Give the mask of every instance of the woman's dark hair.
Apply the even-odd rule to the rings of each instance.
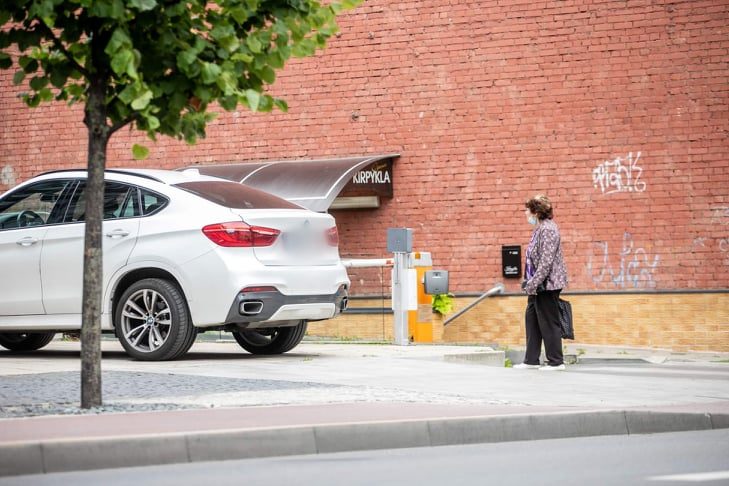
[[[532,213],[536,215],[539,220],[552,219],[553,217],[553,210],[551,201],[547,197],[546,195],[538,194],[526,201],[525,205]]]

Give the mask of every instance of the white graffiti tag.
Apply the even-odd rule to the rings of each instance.
[[[619,192],[644,192],[646,189],[646,183],[639,180],[642,173],[643,169],[637,165],[642,152],[637,152],[634,159],[632,151],[625,158],[617,157],[611,161],[609,160],[602,163],[595,168],[592,173],[593,177],[593,184],[595,188],[600,188],[603,195]]]
[[[588,273],[595,284],[613,285],[620,288],[632,287],[637,288],[656,288],[654,274],[660,259],[659,255],[654,255],[651,259],[643,247],[635,247],[631,233],[625,232],[623,236],[622,249],[620,253],[620,260],[618,269],[614,268],[610,261],[609,254],[609,246],[607,242],[595,242],[592,254],[589,257],[587,268]],[[595,248],[599,252],[593,264],[593,257],[595,257]]]
[[[715,207],[710,209],[711,213],[711,222],[720,224],[725,225],[729,225],[729,206],[721,206]]]
[[[6,165],[0,172],[0,185],[13,186],[15,185],[16,181],[15,175],[12,166]]]

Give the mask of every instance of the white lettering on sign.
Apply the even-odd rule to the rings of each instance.
[[[369,170],[367,171],[361,171],[356,174],[353,179],[353,183],[362,184],[375,183],[382,184],[391,182],[390,177],[388,172],[384,171]]]
[[[387,165],[385,164],[379,164],[368,170],[362,170],[355,174],[353,178],[353,183],[360,184],[369,184],[373,183],[378,184],[387,184],[391,183],[390,174],[386,171]]]

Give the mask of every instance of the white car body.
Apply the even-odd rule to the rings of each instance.
[[[169,276],[183,292],[193,324],[198,328],[209,328],[235,324],[251,327],[266,327],[293,320],[318,320],[332,318],[346,306],[346,292],[350,283],[335,244],[322,244],[325,231],[336,227],[332,216],[297,207],[253,209],[227,207],[180,188],[176,184],[211,182],[244,186],[188,171],[136,170],[106,171],[105,180],[149,191],[168,200],[165,207],[152,214],[110,219],[103,222],[103,301],[102,330],[114,330],[114,300],[119,297],[119,286],[128,284],[130,275]],[[77,330],[81,327],[84,223],[63,221],[59,223],[0,229],[0,332],[26,332]],[[246,248],[219,246],[205,235],[203,227],[239,221],[281,232],[270,246]],[[266,309],[259,317],[231,315],[242,300],[241,290],[251,288],[276,288],[275,309]],[[86,171],[58,171],[33,178],[0,196],[0,207],[9,195],[38,182],[65,179],[76,181],[86,179]]]

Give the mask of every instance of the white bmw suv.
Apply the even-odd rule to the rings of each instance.
[[[114,332],[129,355],[141,360],[168,360],[178,358],[188,351],[200,330],[229,330],[242,347],[253,354],[279,354],[293,349],[302,339],[309,321],[333,318],[346,307],[349,280],[338,253],[338,234],[332,215],[313,212],[272,195],[240,184],[200,175],[195,171],[134,170],[107,170],[105,177],[103,236],[103,287],[102,330]],[[27,181],[0,196],[0,345],[11,350],[26,351],[38,349],[49,343],[56,332],[80,330],[81,322],[86,171],[69,170],[46,173]]]

